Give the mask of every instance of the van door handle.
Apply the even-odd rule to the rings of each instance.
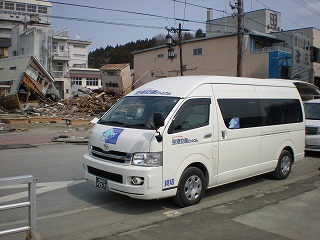
[[[210,138],[212,135],[212,133],[206,133],[204,136],[204,138]]]
[[[222,139],[226,139],[226,131],[224,130],[220,132],[222,133]]]

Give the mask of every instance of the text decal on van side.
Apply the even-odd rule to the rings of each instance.
[[[140,94],[144,94],[149,95],[147,94],[154,95],[171,95],[171,92],[164,92],[153,89],[143,89],[138,91],[134,94],[136,95]]]
[[[198,139],[181,138],[180,138],[174,138],[176,139],[172,139],[172,145],[183,144],[193,143],[198,142]]]
[[[111,128],[104,132],[103,133],[102,135],[104,138],[105,143],[114,144],[116,144],[118,138],[124,129],[116,128]]]

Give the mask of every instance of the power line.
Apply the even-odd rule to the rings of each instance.
[[[293,1],[304,8],[317,15],[320,15],[320,12],[314,8],[309,5],[308,3],[303,0],[291,0]]]
[[[273,10],[266,5],[261,2],[262,1],[256,0],[258,2],[269,10],[275,13],[277,12]],[[287,18],[282,15],[281,16],[281,17],[300,27],[302,27],[302,26],[295,22]]]
[[[68,20],[84,22],[95,23],[105,24],[112,25],[116,25],[132,27],[146,28],[153,29],[159,29],[163,30],[165,28],[158,26],[143,25],[131,24],[121,23],[115,22],[111,22],[103,20],[91,19],[84,18],[70,17],[60,16],[50,15],[51,18]],[[10,13],[16,14],[20,13],[15,11],[10,10]],[[8,11],[4,10],[0,10],[0,13],[8,13]],[[40,16],[48,17],[48,15],[44,14],[37,14]],[[34,14],[25,13],[25,15],[26,15],[30,16]]]
[[[295,22],[287,18],[282,15],[281,16],[281,17],[293,23],[301,28],[302,28],[304,27]],[[258,2],[268,9],[269,10],[275,13],[277,12],[271,9],[260,1],[259,0],[255,0]],[[257,22],[251,18],[247,18],[249,17],[246,18],[257,23],[263,26],[267,26],[261,23]],[[289,36],[288,34],[284,33],[283,33],[284,35]],[[317,32],[314,33],[319,36],[320,36]]]
[[[190,3],[186,3],[188,5],[200,8],[213,10],[214,11],[225,13],[227,13],[226,11],[222,10],[215,9],[210,7],[207,7],[195,4]],[[180,3],[181,3],[185,4],[184,3],[183,1],[176,0],[172,0],[172,1]]]
[[[64,3],[53,1],[47,1],[51,3],[63,5],[77,7],[92,9],[99,10],[107,11],[111,11],[125,13],[130,14],[141,15],[146,16],[160,18],[165,19],[169,20],[168,19],[176,21],[189,22],[202,24],[206,24],[206,22],[187,19],[181,19],[174,17],[165,16],[147,13],[138,12],[123,10],[116,9],[110,8],[98,7],[86,5],[74,4],[68,3]],[[221,24],[211,24],[214,25],[219,26],[224,27],[222,26],[229,27],[235,27]],[[186,3],[186,5],[195,5],[193,4],[192,4]],[[177,0],[176,0],[174,1],[178,2],[185,3]],[[220,11],[218,10],[217,10],[215,11]]]
[[[124,26],[129,27],[133,27],[151,29],[155,29],[164,30],[164,27],[160,26],[144,25],[134,24],[130,24],[115,22],[103,20],[96,19],[80,18],[74,17],[58,16],[54,15],[50,15],[51,18],[58,19],[68,20],[81,22],[96,23],[110,25]],[[9,10],[11,11],[4,10],[0,10],[0,13],[4,13],[5,14],[9,12],[14,14],[18,14],[20,12]],[[49,15],[43,14],[37,14],[40,16],[46,17]],[[30,13],[26,13],[23,15],[27,15],[29,16],[34,15]],[[195,32],[198,30],[192,29],[190,29],[190,31]]]
[[[53,1],[47,1],[54,4],[57,4],[69,6],[78,7],[90,9],[108,11],[119,12],[124,13],[138,15],[153,17],[165,19],[175,20],[182,21],[186,21],[196,23],[200,23],[202,24],[206,22],[204,22],[192,20],[186,20],[180,19],[173,17],[159,15],[147,13],[137,12],[125,10],[116,9],[110,8],[98,7],[86,5],[74,4],[68,3],[64,3]]]

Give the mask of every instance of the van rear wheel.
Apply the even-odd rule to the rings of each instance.
[[[287,178],[291,171],[293,160],[292,162],[292,157],[289,151],[285,150],[283,150],[280,155],[277,166],[273,173],[273,176],[277,179],[281,180]]]
[[[175,203],[180,206],[183,207],[194,205],[200,202],[204,194],[205,188],[205,177],[202,171],[199,169],[195,167],[188,167],[183,173],[181,177],[179,182],[176,196],[174,198]]]

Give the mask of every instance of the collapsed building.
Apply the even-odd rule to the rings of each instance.
[[[39,100],[47,98],[50,98],[55,100],[59,98],[59,94],[54,84],[54,80],[50,73],[44,68],[34,56],[25,56],[27,55],[9,58],[0,59],[0,106],[1,106],[7,109],[20,109],[22,104],[26,103],[30,100]]]

